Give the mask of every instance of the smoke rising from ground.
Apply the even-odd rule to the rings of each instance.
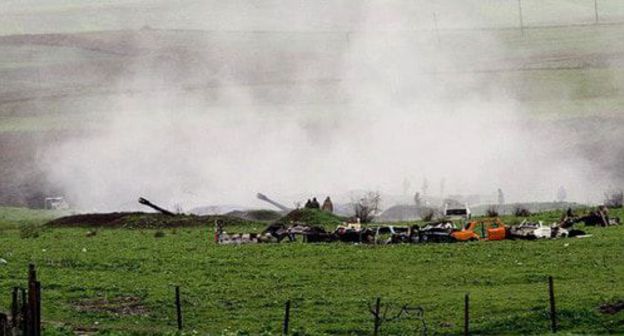
[[[337,195],[338,201],[349,201],[345,195],[354,190],[378,190],[386,194],[400,195],[408,191],[406,203],[420,187],[424,177],[431,183],[429,195],[439,197],[438,184],[444,181],[444,194],[493,194],[502,187],[508,201],[553,201],[559,187],[565,185],[569,199],[582,202],[599,200],[603,189],[609,186],[608,174],[577,149],[578,138],[564,129],[528,116],[513,89],[531,83],[511,82],[504,86],[479,72],[487,62],[474,59],[484,55],[515,56],[489,32],[478,32],[463,45],[443,45],[431,31],[410,32],[410,18],[398,6],[384,11],[366,4],[349,8],[350,27],[357,27],[357,33],[303,34],[269,38],[243,52],[232,46],[227,34],[191,51],[148,39],[137,41],[139,49],[151,50],[158,43],[158,52],[137,57],[127,73],[117,78],[116,85],[123,94],[105,102],[110,111],[93,134],[81,139],[69,141],[47,154],[42,161],[51,182],[60,185],[78,208],[104,210],[137,208],[136,199],[142,195],[166,206],[178,204],[185,208],[208,204],[263,205],[253,198],[259,191],[292,205],[298,195]],[[253,34],[243,39],[265,39],[261,35]]]

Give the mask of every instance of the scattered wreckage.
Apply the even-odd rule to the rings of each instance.
[[[556,223],[550,226],[544,225],[542,221],[532,222],[525,220],[520,225],[509,227],[508,235],[510,239],[524,239],[528,240],[543,239],[551,239],[571,237],[586,237],[591,236],[584,233],[586,232],[576,229],[571,229],[565,228],[560,224]]]
[[[461,230],[451,233],[451,236],[458,241],[476,241],[481,239],[492,240],[502,240],[506,238],[507,232],[507,228],[503,222],[498,218],[483,218],[483,219],[471,221]],[[480,235],[476,232],[480,228]]]
[[[522,223],[516,226],[510,227],[509,232],[510,238],[515,239],[525,239],[529,240],[545,238],[553,238],[553,232],[552,228],[544,225],[542,221],[536,222],[530,222],[525,219]],[[564,230],[567,232],[568,231],[564,229],[560,229],[558,233],[563,234]]]
[[[389,242],[394,243],[427,243],[431,242],[444,243],[468,241],[489,240],[501,240],[507,238],[507,228],[501,220],[497,218],[484,218],[477,220],[473,220],[469,222],[461,229],[457,229],[453,222],[449,220],[431,223],[429,223],[422,227],[414,226],[410,227],[410,231],[409,235],[394,235]]]
[[[522,239],[526,240],[563,238],[570,237],[590,237],[585,232],[575,229],[567,229],[558,224],[547,226],[541,222],[530,222],[526,220],[515,226],[506,226],[499,218],[485,218],[468,222],[462,229],[457,229],[452,221],[444,221],[429,223],[421,227],[417,225],[407,227],[389,226],[363,227],[359,224],[350,223],[338,226],[335,230],[330,232],[321,226],[316,226],[298,223],[288,226],[276,223],[269,225],[262,233],[250,233],[228,234],[223,229],[223,225],[217,221],[215,232],[215,243],[222,244],[272,243],[303,241],[307,243],[336,242],[371,244],[401,244],[448,243],[485,240],[490,241],[509,239]]]
[[[377,237],[383,234],[396,234],[406,231],[408,228],[395,228],[391,226],[387,226],[374,228],[364,228],[359,224],[352,224],[340,225],[333,232],[329,232],[320,226],[315,226],[299,223],[295,223],[289,226],[282,224],[276,223],[269,225],[262,233],[229,234],[223,230],[223,225],[221,221],[216,221],[215,226],[215,242],[219,244],[269,243],[279,243],[283,241],[294,242],[300,240],[307,243],[330,242],[362,243],[369,244],[375,243]]]
[[[587,226],[608,226],[620,224],[620,218],[609,218],[607,207],[598,207],[597,209],[581,216],[575,216],[570,208],[560,221],[548,226],[541,221],[533,222],[526,219],[518,225],[510,226],[505,225],[498,217],[471,219],[464,217],[467,221],[459,230],[453,221],[448,219],[419,225],[405,226],[364,226],[359,223],[344,223],[340,225],[333,231],[327,231],[323,226],[315,226],[302,223],[293,223],[289,226],[279,223],[270,224],[261,234],[243,234],[229,235],[223,231],[222,225],[217,224],[215,241],[222,244],[262,243],[289,241],[293,242],[299,240],[310,243],[325,242],[340,242],[370,244],[397,244],[444,243],[487,240],[494,241],[509,239],[529,240],[567,238],[575,237],[579,238],[590,237],[584,231],[573,228],[574,224],[582,222]]]
[[[524,221],[518,226],[506,226],[499,218],[485,218],[468,222],[462,229],[457,229],[452,221],[444,221],[429,223],[421,227],[417,225],[407,227],[391,226],[362,227],[362,224],[354,223],[340,225],[333,231],[328,231],[321,226],[316,226],[299,223],[295,223],[289,226],[277,223],[271,224],[262,233],[227,234],[223,229],[223,225],[217,221],[215,231],[215,243],[222,244],[273,243],[302,241],[308,243],[331,242],[359,243],[364,244],[402,244],[447,243],[484,240],[493,241],[508,239],[524,239],[528,240],[541,239],[550,239],[570,237],[586,237],[585,233],[580,230],[568,230],[558,225],[546,226],[541,222],[535,223]]]
[[[498,217],[471,219],[468,206],[445,209],[445,215],[460,217],[465,223],[459,230],[452,218],[447,217],[440,221],[427,223],[423,225],[401,226],[384,225],[376,226],[364,226],[359,222],[339,224],[334,231],[327,231],[324,227],[295,222],[288,226],[277,222],[270,225],[261,233],[243,233],[229,234],[224,231],[223,220],[215,220],[215,242],[219,244],[277,243],[284,241],[294,242],[298,240],[309,243],[330,242],[360,243],[364,244],[443,243],[486,240],[493,241],[508,239],[522,239],[526,240],[563,238],[570,237],[590,237],[584,231],[572,228],[575,224],[583,222],[585,226],[598,226],[605,227],[620,224],[620,217],[609,217],[607,206],[600,206],[586,214],[576,215],[569,208],[558,222],[548,226],[541,221],[533,222],[526,219],[518,225],[506,226]],[[168,216],[176,216],[176,214],[155,204],[140,196],[138,202]],[[274,204],[284,211],[289,209],[261,194],[257,194],[258,198]]]
[[[586,215],[578,216],[573,213],[572,209],[568,209],[565,215],[560,219],[561,227],[566,228],[572,227],[575,224],[582,222],[587,226],[598,226],[605,227],[610,226],[617,225],[621,224],[620,220],[621,219],[617,217],[613,218],[609,216],[608,209],[606,206],[598,206],[595,210],[591,211]]]

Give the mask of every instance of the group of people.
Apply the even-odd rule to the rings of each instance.
[[[320,205],[315,196],[312,200],[308,199],[306,203],[305,204],[305,208],[316,209],[320,209],[327,212],[333,213],[333,204],[329,196],[327,196],[322,206]]]

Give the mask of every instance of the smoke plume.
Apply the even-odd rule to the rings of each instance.
[[[518,91],[532,83],[487,72],[511,66],[505,61],[519,56],[492,31],[476,31],[462,38],[434,31],[431,16],[419,14],[420,21],[414,22],[418,4],[405,1],[382,7],[370,2],[319,2],[317,6],[304,1],[295,2],[310,12],[291,4],[279,10],[293,26],[290,32],[261,16],[247,17],[252,23],[231,17],[235,25],[230,32],[190,33],[202,43],[180,46],[183,33],[152,30],[138,32],[133,46],[140,51],[113,82],[117,93],[102,102],[110,112],[101,116],[97,128],[87,136],[69,141],[47,154],[42,162],[51,182],[61,185],[74,204],[81,209],[112,210],[138,207],[134,201],[142,195],[166,206],[179,204],[186,208],[209,204],[263,205],[253,198],[260,191],[290,205],[300,197],[335,195],[339,202],[348,200],[346,195],[355,190],[378,190],[387,195],[405,195],[408,203],[425,178],[432,183],[429,193],[493,195],[501,187],[508,201],[553,201],[560,186],[565,186],[569,199],[582,202],[598,200],[612,177],[577,147],[582,140],[567,128],[529,114]],[[236,11],[221,2],[204,7],[214,16],[263,11],[254,6],[265,6],[268,13],[271,6],[237,1]],[[477,27],[483,26],[474,12],[453,8],[457,21]],[[440,180],[445,191],[436,190]]]

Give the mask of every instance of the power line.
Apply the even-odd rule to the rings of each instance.
[[[524,30],[523,17],[522,4],[522,0],[518,0],[518,11],[520,28],[522,36],[524,36]]]

